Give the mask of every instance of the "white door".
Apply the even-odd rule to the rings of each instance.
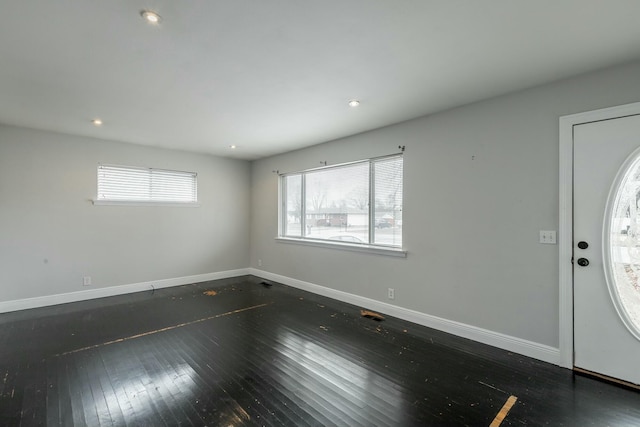
[[[574,366],[580,368],[640,385],[640,160],[640,115],[582,124],[574,126],[574,218],[573,223],[574,295]]]

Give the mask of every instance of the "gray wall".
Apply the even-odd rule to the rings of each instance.
[[[211,273],[247,267],[249,252],[250,167],[248,162],[153,148],[6,126],[0,126],[0,302],[77,291],[88,289]],[[199,208],[177,207],[95,206],[89,201],[96,197],[96,175],[98,163],[153,167],[198,172]],[[82,288],[82,279],[84,275],[93,276],[92,288]]]
[[[519,92],[344,139],[250,163],[240,161],[5,126],[0,126],[0,302],[83,290],[81,276],[90,275],[96,288],[231,270],[250,266],[296,279],[386,302],[386,287],[396,288],[395,305],[555,347],[558,343],[558,247],[538,244],[538,230],[558,228],[558,116],[640,101],[640,62]],[[277,177],[272,170],[295,171],[318,166],[321,160],[333,164],[396,152],[398,145],[405,145],[405,201],[403,221],[408,258],[403,259],[305,246],[277,243]],[[96,194],[96,164],[107,163],[198,171],[200,208],[93,206],[90,201]]]
[[[396,291],[395,305],[558,348],[558,246],[538,244],[538,230],[558,230],[558,118],[563,115],[640,101],[640,63],[634,63],[507,95],[310,148],[252,162],[251,267],[369,298],[386,302],[386,289],[393,286]],[[407,259],[402,259],[276,242],[278,182],[273,170],[284,172],[316,167],[323,161],[333,164],[396,152],[398,145],[406,145],[403,226]]]

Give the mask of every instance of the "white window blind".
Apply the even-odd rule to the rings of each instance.
[[[98,170],[98,201],[147,202],[182,203],[197,203],[197,174],[193,172],[186,172],[147,168],[106,165],[99,165]]]

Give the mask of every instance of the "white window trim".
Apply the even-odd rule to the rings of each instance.
[[[299,238],[281,236],[274,239],[280,243],[297,244],[316,247],[345,250],[346,251],[366,253],[403,258],[407,257],[408,252],[401,248],[391,247],[387,247],[379,245],[353,244],[342,242],[335,242],[327,240],[318,240],[306,238],[305,239]]]
[[[347,166],[368,162],[370,164],[378,160],[395,157],[403,157],[403,153],[390,155],[333,165],[320,167],[296,172],[280,173],[278,175],[278,228],[278,236],[275,238],[276,242],[291,244],[297,244],[315,247],[319,247],[344,250],[349,251],[406,258],[408,253],[404,248],[404,235],[403,238],[403,246],[401,247],[371,244],[364,244],[343,242],[328,240],[304,238],[304,237],[287,236],[283,234],[284,228],[284,218],[283,210],[286,210],[284,196],[282,192],[283,187],[282,182],[283,178],[290,175],[303,174],[314,171]],[[371,238],[371,225],[369,232]],[[373,208],[370,203],[370,210]],[[304,189],[302,198],[304,199]]]

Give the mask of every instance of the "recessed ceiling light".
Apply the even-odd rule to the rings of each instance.
[[[356,107],[360,105],[360,101],[354,99],[349,101],[348,104],[351,107]]]
[[[95,126],[100,126],[104,123],[103,122],[101,119],[97,118],[92,120],[92,124]]]
[[[238,147],[235,145],[230,145],[229,148],[231,149],[235,149]]]
[[[148,23],[153,24],[157,24],[161,21],[161,17],[156,12],[149,10],[141,10],[140,14]]]

